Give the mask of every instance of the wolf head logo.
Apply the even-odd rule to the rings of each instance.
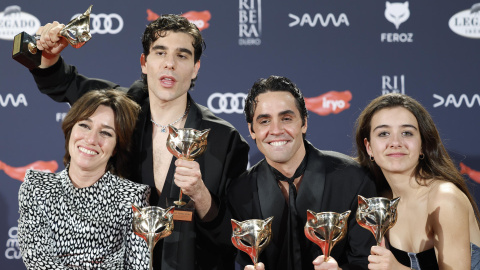
[[[410,15],[409,6],[409,2],[407,1],[403,3],[391,3],[387,1],[386,3],[385,16],[387,20],[394,24],[397,30],[399,29],[400,24],[404,22],[408,19]]]

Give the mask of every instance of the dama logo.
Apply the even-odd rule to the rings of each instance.
[[[301,16],[301,17],[294,14],[289,13],[288,15],[293,21],[289,23],[289,27],[299,26],[302,27],[307,24],[311,27],[315,27],[317,25],[317,21],[322,27],[328,27],[331,21],[335,27],[339,27],[342,24],[349,26],[349,22],[346,14],[342,13],[338,16],[338,20],[331,12],[325,18],[319,13],[315,14],[313,17],[306,13]]]
[[[2,96],[0,93],[0,106],[5,107],[6,107],[10,104],[15,107],[17,107],[21,104],[23,104],[25,107],[29,105],[28,104],[24,94],[18,94],[16,98],[15,97],[13,94],[10,93],[5,96]]]
[[[350,91],[347,90],[342,92],[332,91],[326,93],[316,97],[308,98],[304,98],[307,109],[319,115],[324,116],[332,113],[337,114],[349,108],[350,106],[349,101],[351,101],[352,95]]]
[[[461,174],[465,174],[469,176],[469,178],[476,182],[476,183],[480,183],[480,171],[477,171],[472,169],[464,164],[465,163],[460,162],[460,172]]]
[[[209,27],[209,23],[208,22],[211,18],[211,13],[207,10],[203,11],[190,11],[183,14],[181,16],[186,18],[191,22],[195,24],[198,28],[201,31],[208,28]],[[149,9],[147,9],[147,20],[149,21],[153,21],[160,17],[160,15],[156,14],[156,13]]]
[[[461,96],[457,99],[454,94],[450,94],[445,98],[439,95],[433,93],[433,97],[439,101],[433,105],[434,109],[436,107],[443,106],[447,107],[452,104],[453,106],[457,108],[461,107],[464,102],[465,102],[465,104],[468,108],[472,108],[475,104],[476,102],[480,107],[480,97],[478,94],[474,94],[470,100],[466,94],[459,95]]]
[[[24,180],[25,174],[28,169],[40,170],[41,171],[55,172],[58,168],[58,164],[56,161],[52,160],[53,161],[36,161],[32,163],[22,167],[13,167],[8,165],[1,161],[0,162],[0,170],[3,170],[8,176],[12,178],[23,182]]]

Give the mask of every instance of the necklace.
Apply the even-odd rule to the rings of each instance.
[[[162,133],[166,133],[169,125],[165,125],[161,125],[157,123],[151,117],[151,122],[156,126],[160,128],[160,130]],[[183,115],[172,123],[170,125],[172,125],[172,126],[178,122],[185,117],[189,110],[189,105],[191,104],[188,104],[186,109]]]

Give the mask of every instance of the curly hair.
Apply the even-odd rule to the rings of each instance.
[[[200,59],[202,54],[206,47],[206,45],[200,32],[196,25],[180,15],[166,14],[159,17],[159,18],[147,25],[142,37],[143,54],[144,54],[146,59],[149,54],[152,45],[159,37],[165,37],[168,31],[171,31],[177,33],[185,33],[191,35],[193,39],[192,45],[194,49],[194,63],[197,63]],[[142,74],[142,79],[146,88],[148,84],[146,74]],[[197,76],[191,80],[190,89],[194,87]]]
[[[256,81],[251,88],[245,100],[244,112],[246,119],[247,123],[252,124],[257,104],[257,99],[258,95],[268,92],[283,91],[291,93],[295,100],[296,106],[300,113],[302,120],[302,126],[304,126],[305,122],[308,117],[308,111],[306,108],[305,101],[303,95],[300,90],[292,81],[285,77],[273,75],[267,78],[261,78]],[[253,125],[251,125],[251,130],[253,133]]]

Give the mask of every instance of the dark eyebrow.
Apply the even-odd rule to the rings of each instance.
[[[385,125],[380,125],[374,128],[373,131],[374,131],[381,128],[387,128],[391,126],[387,125],[383,124]],[[407,127],[412,128],[416,130],[419,130],[413,125],[409,124],[405,124],[400,127],[405,127],[403,128]]]
[[[280,112],[279,115],[282,115],[291,114],[295,115],[295,112],[291,110],[287,110]]]
[[[116,130],[112,127],[111,126],[102,124],[102,127],[107,129],[111,129],[114,133],[115,131]]]
[[[261,114],[257,116],[255,120],[259,120],[258,119],[271,117],[270,114]]]
[[[293,115],[295,114],[294,111],[290,110],[284,110],[286,111],[282,111],[277,115],[283,116],[281,115],[293,114]],[[269,114],[261,114],[257,116],[256,119],[257,120],[263,118],[267,118],[272,116]]]
[[[166,46],[162,45],[155,45],[153,46],[152,46],[151,50],[166,50],[167,48]],[[189,54],[189,55],[193,55],[192,51],[186,48],[178,48],[177,51]]]
[[[115,131],[116,130],[112,127],[108,125],[102,124],[102,127],[107,129],[111,129],[114,133]],[[88,118],[83,121],[87,121],[91,123],[94,122],[89,118]]]

